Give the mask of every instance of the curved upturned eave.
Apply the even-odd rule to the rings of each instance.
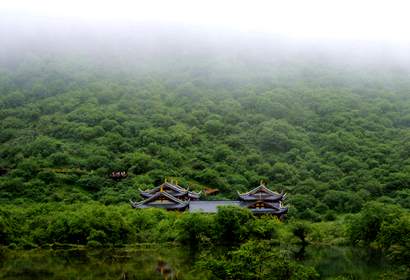
[[[275,196],[265,196],[257,195],[241,194],[243,195],[239,195],[239,198],[244,201],[263,201],[276,202],[282,200],[284,195],[282,194]]]
[[[199,199],[201,195],[201,192],[196,193],[198,192],[189,192],[188,195],[190,198]]]
[[[158,191],[153,193],[146,191],[138,190],[140,191],[140,195],[144,198],[149,198],[156,194],[160,192],[158,189]],[[171,194],[172,196],[177,197],[185,196],[185,195],[189,194],[188,191],[184,191],[186,192],[180,192],[173,194]],[[166,189],[165,191],[162,191],[168,193],[169,193]]]
[[[264,185],[262,184],[247,192],[242,194],[243,195],[250,195],[254,194],[258,192],[262,192],[273,195],[278,195],[280,194],[276,192],[271,190],[267,187]]]

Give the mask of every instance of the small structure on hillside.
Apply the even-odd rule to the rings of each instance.
[[[272,214],[277,216],[282,219],[284,215],[288,212],[288,208],[283,206],[283,202],[286,196],[283,192],[277,193],[269,189],[261,182],[259,186],[245,193],[238,193],[239,198],[241,202],[241,206],[248,208],[255,214],[259,215],[264,214]]]
[[[118,180],[125,179],[128,175],[126,171],[115,171],[111,173],[110,176],[111,179]]]
[[[205,188],[204,193],[205,195],[210,196],[218,194],[220,192],[219,189],[213,188]]]

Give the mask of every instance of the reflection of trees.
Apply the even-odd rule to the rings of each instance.
[[[305,260],[306,256],[306,244],[302,244],[296,252],[294,252],[294,256],[295,260],[297,260],[301,261]]]
[[[169,279],[177,279],[178,272],[175,271],[171,266],[171,265],[162,259],[158,259],[157,262],[157,264],[156,271],[160,273],[166,280]]]

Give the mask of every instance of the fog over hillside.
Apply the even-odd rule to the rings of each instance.
[[[163,66],[168,63],[191,62],[194,68],[196,59],[208,60],[227,59],[234,63],[247,63],[263,65],[274,63],[283,64],[300,61],[346,67],[392,67],[396,69],[409,69],[410,61],[410,48],[407,42],[391,42],[386,40],[302,38],[263,32],[240,31],[233,29],[194,24],[147,22],[137,22],[121,20],[104,20],[64,19],[28,16],[4,15],[0,20],[0,38],[2,45],[0,52],[0,62],[8,63],[21,61],[31,54],[38,54],[55,58],[62,55],[79,55],[116,64],[136,64],[147,61],[158,63]]]

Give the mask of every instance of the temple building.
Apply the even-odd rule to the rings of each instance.
[[[167,193],[174,197],[184,201],[189,200],[198,200],[201,194],[200,192],[193,192],[183,188],[176,183],[172,182],[168,182],[166,181],[162,184],[152,189],[144,191],[140,189],[140,195],[144,198],[146,199],[151,197],[162,190],[162,191]]]
[[[189,205],[190,200],[182,200],[174,196],[166,191],[169,189],[164,189],[164,184],[160,186],[158,191],[154,192],[142,192],[141,195],[144,197],[142,193],[147,194],[146,199],[140,202],[135,202],[131,201],[132,207],[136,208],[140,208],[140,209],[153,207],[166,209],[167,210],[173,210],[184,211]]]
[[[288,211],[288,207],[283,207],[283,201],[286,196],[283,192],[279,194],[269,189],[261,182],[259,186],[247,192],[242,194],[238,192],[239,200],[241,201],[240,206],[248,208],[255,214],[272,214],[282,219]]]
[[[187,211],[193,212],[214,213],[218,212],[218,206],[236,206],[250,209],[256,215],[274,215],[283,220],[289,208],[283,206],[283,202],[286,196],[283,192],[279,193],[273,191],[269,189],[262,183],[257,187],[245,193],[238,193],[238,200],[226,200],[200,201],[201,192],[193,192],[181,187],[176,183],[166,181],[161,185],[149,190],[144,191],[140,190],[140,195],[145,200],[138,202],[131,201],[132,207],[141,209],[142,208],[156,207],[168,210]]]

